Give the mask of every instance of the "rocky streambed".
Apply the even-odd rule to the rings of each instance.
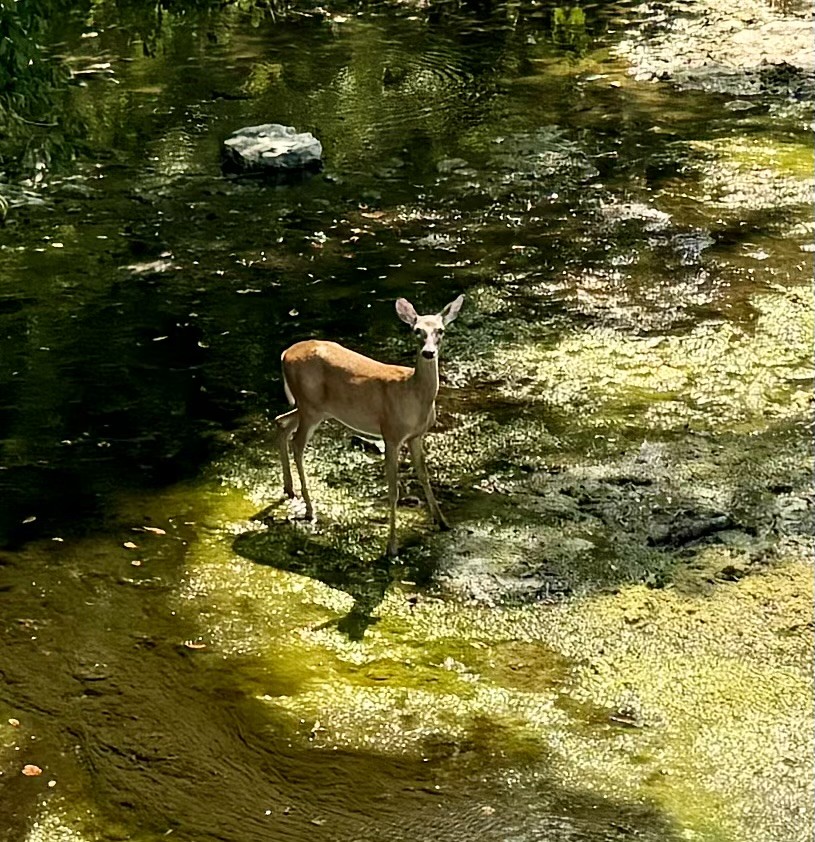
[[[738,97],[768,95],[794,101],[811,101],[815,92],[815,58],[811,9],[805,4],[772,4],[752,0],[736,5],[718,0],[682,0],[678,2],[645,4],[638,12],[644,16],[644,22],[615,47],[614,53],[631,64],[631,73],[637,80],[670,82],[683,89],[728,94]],[[749,102],[733,102],[728,107],[735,110],[749,106]]]

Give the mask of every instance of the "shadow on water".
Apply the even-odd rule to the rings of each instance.
[[[396,582],[409,582],[411,587],[421,591],[433,580],[434,566],[422,556],[410,552],[411,543],[404,547],[400,558],[391,558],[385,552],[373,559],[356,555],[340,541],[327,544],[315,538],[313,527],[302,522],[274,517],[266,508],[252,519],[259,523],[259,528],[239,534],[232,543],[232,549],[240,556],[270,567],[314,579],[351,596],[355,602],[346,616],[328,622],[325,626],[335,626],[351,640],[362,640],[367,628],[379,619],[374,613],[390,587]]]

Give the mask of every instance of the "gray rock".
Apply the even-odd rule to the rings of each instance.
[[[278,124],[265,124],[239,129],[225,140],[223,146],[223,168],[232,172],[269,172],[277,174],[319,169],[321,166],[322,144],[310,132],[297,132],[295,128]]]

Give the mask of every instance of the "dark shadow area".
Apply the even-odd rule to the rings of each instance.
[[[316,162],[301,167],[281,168],[270,167],[262,171],[249,171],[237,165],[229,159],[222,157],[221,166],[224,174],[236,180],[243,179],[256,181],[260,184],[272,187],[283,187],[287,186],[296,187],[304,184],[323,170],[323,162]]]
[[[403,550],[400,558],[394,559],[383,554],[372,561],[362,560],[338,545],[325,545],[308,533],[308,528],[291,521],[275,521],[263,518],[264,528],[239,534],[233,541],[232,548],[236,553],[259,563],[292,573],[309,577],[349,594],[354,600],[354,605],[346,616],[331,622],[352,640],[361,640],[367,628],[379,619],[374,615],[386,592],[396,582],[409,579],[417,589],[426,587],[432,579],[433,570],[420,561],[411,563],[409,553]]]

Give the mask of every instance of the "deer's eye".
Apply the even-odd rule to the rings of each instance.
[[[421,336],[422,332],[420,328],[415,328],[414,330],[414,334],[417,336]]]

